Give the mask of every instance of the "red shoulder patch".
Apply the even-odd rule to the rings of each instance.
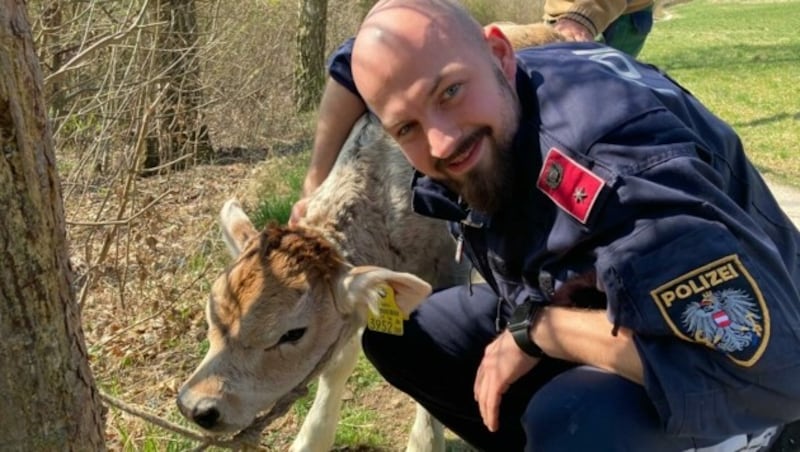
[[[561,208],[583,224],[587,221],[592,209],[600,194],[605,184],[604,180],[556,148],[551,148],[547,154],[537,181],[537,187]]]

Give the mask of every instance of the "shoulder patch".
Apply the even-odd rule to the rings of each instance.
[[[769,340],[770,330],[769,314],[760,289],[737,255],[730,255],[707,264],[678,277],[651,291],[651,295],[665,320],[676,336],[684,340],[701,344],[724,353],[738,365],[749,367],[756,363],[763,353]]]
[[[548,152],[543,163],[537,182],[537,187],[549,197],[552,201],[582,224],[586,224],[591,212],[605,185],[605,181],[571,158],[557,148],[551,148]]]

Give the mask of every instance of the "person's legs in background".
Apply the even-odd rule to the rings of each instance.
[[[600,41],[612,47],[635,57],[640,53],[651,30],[653,25],[653,5],[642,10],[627,14],[622,15],[609,25],[606,30],[602,33]]]

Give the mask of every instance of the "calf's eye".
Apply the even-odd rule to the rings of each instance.
[[[302,338],[306,331],[306,328],[298,328],[290,330],[280,337],[278,344],[282,344],[292,342],[296,342]]]

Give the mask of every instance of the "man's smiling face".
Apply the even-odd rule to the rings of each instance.
[[[365,22],[357,37],[353,53],[353,76],[359,91],[372,111],[378,116],[388,133],[397,141],[408,160],[421,172],[443,183],[461,195],[468,204],[482,211],[491,212],[498,207],[510,180],[510,148],[519,120],[519,107],[513,83],[517,70],[512,48],[502,34],[488,30],[485,34],[478,24],[435,12],[404,6],[394,7],[388,2],[384,8],[378,8]]]

